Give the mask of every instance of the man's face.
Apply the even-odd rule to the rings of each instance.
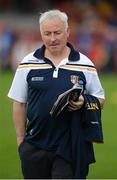
[[[43,22],[42,21],[41,30],[41,34],[43,42],[46,47],[46,48],[49,52],[53,54],[54,53],[60,52],[64,50],[64,48],[66,45],[66,44],[69,34],[68,29],[66,32],[64,24],[58,17],[53,17],[52,19],[48,19]]]

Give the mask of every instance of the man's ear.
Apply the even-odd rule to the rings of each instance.
[[[68,26],[67,31],[67,37],[69,37],[70,33],[70,28]]]

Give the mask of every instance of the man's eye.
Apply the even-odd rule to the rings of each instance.
[[[43,35],[48,36],[50,35],[50,33],[46,33]]]
[[[44,32],[44,35],[48,35],[47,36],[51,34],[50,32]]]
[[[61,32],[56,32],[57,35],[61,34]]]

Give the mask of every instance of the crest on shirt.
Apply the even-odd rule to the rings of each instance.
[[[72,76],[71,74],[70,79],[72,83],[73,85],[74,83],[74,85],[78,83],[79,79],[79,76],[73,75]]]

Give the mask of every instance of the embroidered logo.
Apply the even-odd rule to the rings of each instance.
[[[87,110],[98,110],[99,108],[97,103],[87,103],[86,106]]]
[[[33,77],[32,76],[31,81],[43,81],[44,79],[44,77]]]
[[[76,85],[83,88],[84,82],[83,80],[78,77],[80,76],[72,75],[70,77],[72,84],[76,86]]]
[[[99,122],[97,121],[91,121],[91,124],[99,124]]]
[[[74,85],[77,84],[78,84],[79,78],[79,76],[73,75],[72,76],[71,74],[70,79],[73,85],[74,83]]]

